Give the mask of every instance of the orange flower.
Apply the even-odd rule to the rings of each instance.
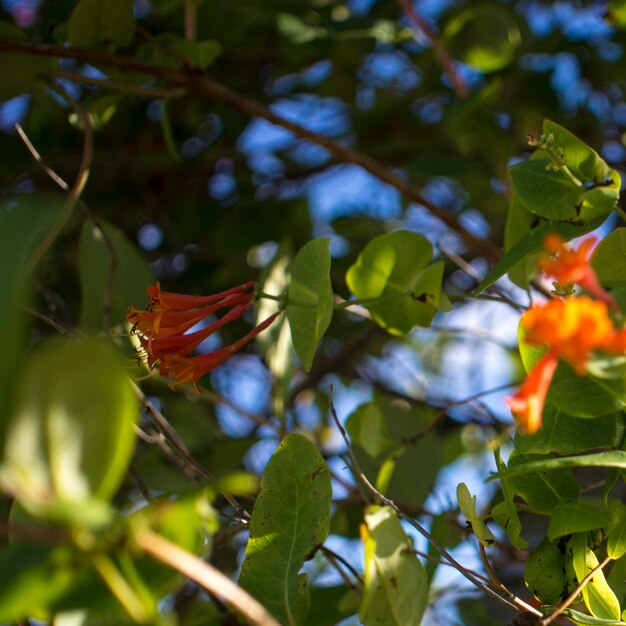
[[[142,311],[131,305],[127,319],[133,324],[132,332],[137,335],[150,367],[157,367],[162,375],[168,375],[175,379],[174,386],[191,381],[196,388],[200,378],[220,365],[274,321],[279,312],[270,317],[232,345],[195,357],[188,357],[203,341],[225,325],[240,318],[253,304],[255,283],[249,282],[220,293],[207,296],[193,296],[161,291],[159,282],[147,289],[150,302],[147,310]],[[188,332],[194,326],[224,307],[231,310],[205,328],[192,332]]]
[[[555,299],[541,305],[535,306],[522,315],[521,324],[525,331],[525,339],[528,344],[548,347],[548,352],[533,369],[520,389],[507,402],[519,423],[531,433],[539,429],[541,422],[541,415],[547,391],[555,370],[558,358],[562,358],[572,365],[577,374],[582,375],[586,370],[586,363],[593,352],[599,350],[614,354],[623,354],[626,350],[626,329],[616,330],[609,316],[606,303],[584,296],[575,298]]]
[[[552,379],[558,363],[558,358],[554,352],[550,351],[537,363],[522,385],[516,393],[505,401],[507,403],[522,429],[532,434],[538,431],[542,423],[542,414],[546,396]]]
[[[589,237],[582,241],[577,250],[566,248],[564,240],[558,235],[553,233],[545,237],[544,248],[548,254],[539,259],[539,268],[547,275],[553,277],[558,284],[565,285],[577,284],[600,300],[607,303],[615,312],[619,310],[616,302],[612,296],[601,286],[593,269],[589,263],[589,258],[592,250],[595,246],[597,241],[596,237]]]

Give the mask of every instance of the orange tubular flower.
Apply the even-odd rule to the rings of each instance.
[[[620,310],[613,297],[601,286],[593,269],[588,262],[592,250],[595,246],[597,241],[596,237],[589,237],[582,241],[577,250],[567,248],[563,239],[558,235],[553,233],[547,236],[544,241],[544,248],[548,254],[539,260],[539,267],[545,274],[554,278],[557,283],[564,285],[577,284],[616,311]]]
[[[280,312],[275,314],[256,327],[245,336],[229,346],[195,357],[188,357],[203,341],[227,324],[240,318],[253,304],[255,283],[249,282],[220,293],[207,296],[193,296],[161,291],[159,282],[147,288],[150,304],[144,312],[131,305],[127,319],[133,324],[132,332],[137,335],[150,367],[157,367],[162,375],[168,375],[175,379],[174,386],[191,381],[197,389],[199,379],[220,365],[271,324]],[[224,307],[231,310],[205,328],[192,332],[188,332],[194,326]]]
[[[592,352],[599,350],[613,354],[623,354],[626,350],[626,330],[616,330],[609,316],[606,302],[582,296],[577,298],[555,299],[543,305],[533,307],[522,316],[521,324],[526,330],[525,339],[529,344],[548,347],[549,351],[533,369],[520,389],[507,402],[520,425],[530,433],[536,432],[541,426],[541,416],[547,391],[557,365],[558,358],[562,358],[572,365],[577,374],[582,375],[586,370],[586,363]]]

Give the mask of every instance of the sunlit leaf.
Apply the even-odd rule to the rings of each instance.
[[[261,489],[255,504],[250,525],[250,534],[239,580],[240,585],[259,600],[265,606],[286,626],[298,626],[304,624],[310,603],[306,574],[299,574],[305,559],[314,549],[323,543],[328,533],[330,512],[331,490],[329,470],[316,447],[303,435],[292,434],[285,437],[266,467],[261,482]]]
[[[329,326],[333,312],[333,295],[329,278],[330,266],[330,240],[325,237],[308,242],[296,255],[290,267],[291,277],[288,292],[287,316],[289,321],[294,348],[305,370],[310,371],[317,345]]]
[[[425,570],[416,556],[407,550],[411,545],[395,513],[387,507],[369,507],[365,517],[364,539],[365,545],[365,588],[359,611],[359,616],[364,626],[405,626],[409,624],[419,626],[426,607],[428,595],[428,586]]]

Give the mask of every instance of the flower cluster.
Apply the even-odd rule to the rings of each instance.
[[[578,284],[598,299],[593,299],[585,295],[578,297],[555,298],[543,304],[534,306],[522,316],[521,322],[527,344],[545,347],[547,351],[534,367],[521,387],[507,402],[520,426],[529,433],[535,433],[541,426],[541,419],[546,396],[560,358],[572,365],[577,374],[582,375],[586,372],[586,363],[596,350],[617,355],[626,353],[626,329],[616,329],[608,309],[619,310],[615,301],[600,285],[595,274],[588,261],[590,250],[595,246],[595,239],[589,238],[583,242],[576,251],[567,249],[559,236],[551,235],[545,241],[546,256],[540,260],[540,268],[547,274],[555,278],[559,285]]]
[[[199,380],[205,375],[219,366],[271,324],[280,312],[275,313],[244,336],[230,345],[201,355],[190,356],[203,341],[227,324],[240,318],[254,303],[256,282],[249,282],[219,293],[206,296],[194,296],[162,291],[158,282],[147,288],[149,303],[147,310],[140,310],[133,306],[129,308],[128,319],[133,324],[132,331],[138,338],[150,367],[156,367],[162,375],[169,376],[175,380],[174,386],[185,383],[193,383],[196,388]],[[223,309],[228,309],[224,315],[200,330],[189,332],[194,326]]]

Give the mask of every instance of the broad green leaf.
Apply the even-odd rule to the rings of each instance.
[[[609,519],[603,510],[591,504],[582,502],[560,502],[554,508],[551,514],[548,529],[548,538],[551,542],[558,538],[566,535],[598,529],[608,525]]]
[[[535,470],[531,472],[525,472],[523,478],[519,478],[518,468],[542,463],[542,461],[534,461],[539,457],[535,455],[524,455],[514,450],[509,459],[507,472],[500,474],[508,479],[508,485],[512,493],[521,497],[533,509],[540,513],[550,514],[555,505],[561,501],[577,500],[580,490],[579,486],[572,472],[568,469],[559,468],[560,471],[547,473],[540,470]]]
[[[577,375],[568,363],[560,361],[551,383],[546,401],[554,405],[561,410],[575,417],[584,418],[594,418],[617,412],[626,405],[626,379],[607,379],[595,378],[589,375],[583,376]],[[529,372],[545,352],[545,348],[527,344],[524,339],[524,330],[520,325],[518,334],[520,355],[525,368]]]
[[[459,58],[483,72],[494,72],[507,66],[513,59],[517,48],[521,42],[521,35],[514,15],[507,7],[489,4],[481,4],[454,16],[447,25],[443,32],[454,58]]]
[[[621,227],[608,234],[598,245],[595,249],[591,260],[592,266],[601,284],[610,288],[621,288],[626,287],[626,228]]]
[[[102,330],[105,316],[106,294],[110,289],[110,322],[112,327],[125,322],[129,304],[134,304],[142,309],[146,296],[146,287],[153,282],[154,278],[148,265],[137,249],[118,228],[103,221],[97,226],[87,219],[82,228],[79,247],[79,274],[82,297],[81,301],[80,328],[89,331]],[[114,258],[112,260],[109,245],[113,246]],[[113,282],[109,284],[111,272],[113,272]]]
[[[457,487],[456,493],[459,506],[466,519],[469,523],[475,535],[483,545],[489,547],[495,543],[495,539],[492,533],[486,525],[478,515],[476,509],[476,496],[472,497],[465,483],[459,483]]]
[[[21,543],[17,545],[3,545],[0,549],[0,622],[18,622],[30,616],[43,620],[49,619],[51,607],[76,584],[76,554],[67,547],[50,548],[38,545]]]
[[[516,193],[513,192],[506,220],[504,236],[504,250],[505,254],[518,242],[529,234],[540,219],[526,209]],[[535,254],[530,254],[524,257],[508,270],[510,280],[519,286],[523,289],[527,289],[530,282],[537,272],[537,258]]]
[[[129,45],[133,38],[135,30],[135,20],[132,0],[79,0],[70,17],[68,25],[68,39],[71,45],[82,48],[93,49],[105,49],[110,50]]]
[[[250,525],[250,534],[239,580],[240,585],[267,607],[281,623],[287,626],[298,626],[304,624],[309,607],[309,594],[306,575],[298,573],[308,555],[325,541],[329,528],[331,489],[329,470],[316,447],[304,435],[292,434],[285,437],[267,465],[261,480],[261,489],[255,504]]]
[[[607,583],[603,571],[599,570],[585,586],[582,591],[585,604],[591,613],[596,617],[607,619],[620,620],[621,614],[619,601]],[[573,565],[578,581],[581,582],[587,575],[591,571],[597,567],[599,563],[594,552],[587,547],[587,533],[576,533],[569,542],[573,557]]]
[[[531,473],[544,472],[576,467],[602,467],[606,468],[613,467],[622,469],[626,469],[626,452],[619,450],[567,457],[552,458],[548,458],[541,460],[534,460],[513,465],[510,464],[506,472],[492,476],[489,480],[500,477],[500,475],[510,477],[515,476],[519,476]],[[527,455],[530,458],[534,455]]]
[[[609,0],[606,9],[607,13],[606,18],[609,23],[620,29],[626,29],[626,2],[623,0]]]
[[[57,507],[57,514],[81,515],[80,502],[92,502],[82,513],[97,509],[93,499],[106,500],[114,495],[128,468],[134,445],[133,426],[137,418],[137,399],[128,380],[124,367],[111,347],[103,342],[86,339],[51,340],[32,356],[19,382],[16,397],[15,410],[8,427],[1,476],[3,484],[28,511],[36,511],[43,507]]]
[[[513,186],[515,191],[526,208],[533,213],[550,220],[565,221],[580,220],[580,209],[584,188],[578,186],[565,174],[561,171],[553,171],[550,159],[546,158],[534,158],[510,167],[509,172]]]
[[[546,136],[550,135],[554,136],[553,146],[555,150],[562,149],[564,153],[566,165],[575,176],[582,180],[597,184],[603,183],[609,174],[610,170],[608,166],[598,153],[568,130],[552,121],[547,119],[543,122],[543,132]]]
[[[577,625],[579,624],[585,626],[626,626],[626,622],[624,622],[619,620],[598,618],[569,608],[564,610],[561,614]],[[556,610],[557,607],[549,607],[545,606],[540,609],[543,611],[550,608]],[[545,614],[549,615],[551,611]]]
[[[365,550],[364,593],[359,610],[359,617],[364,626],[405,626],[409,624],[419,626],[427,604],[428,588],[426,573],[421,563],[414,554],[410,554],[406,549],[411,547],[411,542],[405,534],[395,513],[389,508],[371,506],[365,515],[364,536]]]
[[[506,532],[514,547],[520,550],[528,548],[528,543],[521,535],[522,528],[513,499],[514,495],[506,479],[501,479],[501,485],[504,501],[493,507],[492,511],[492,515],[494,519]],[[500,456],[499,452],[497,449],[494,453],[496,464],[498,471],[502,471],[506,467]]]
[[[440,262],[427,266],[432,257],[432,246],[426,238],[416,233],[401,230],[378,236],[369,242],[346,274],[346,282],[351,292],[360,300],[376,299],[378,301],[364,304],[378,324],[392,334],[399,335],[406,334],[416,325],[429,326],[439,304],[444,265]]]
[[[57,62],[53,58],[49,57],[6,52],[2,52],[2,62],[0,62],[0,102],[27,93],[42,93],[46,86],[46,81],[40,79],[51,75]],[[27,42],[28,38],[25,33],[12,24],[0,20],[0,40],[10,42]]]
[[[414,439],[436,415],[436,410],[422,405],[414,408],[402,408],[381,400],[376,403],[386,423],[386,430],[390,439],[394,444],[397,450],[387,449],[374,459],[355,441],[354,450],[361,468],[372,482],[389,483],[384,492],[386,496],[396,501],[418,506],[422,505],[436,479],[437,474],[442,465],[452,459],[445,459],[445,447],[449,440],[445,440],[435,432],[430,432],[427,437]]]
[[[559,222],[548,222],[536,227],[516,242],[491,269],[476,289],[476,294],[480,294],[502,277],[531,256],[542,250],[545,237],[550,233],[556,233],[568,240],[582,235],[596,228],[603,222],[604,217],[584,225],[578,225]],[[531,268],[526,268],[529,272]]]
[[[542,602],[551,604],[560,602],[563,598],[567,583],[565,549],[547,539],[543,539],[525,562],[525,584],[533,595]]]
[[[274,412],[278,417],[283,417],[287,400],[290,393],[289,386],[294,368],[292,355],[293,349],[292,337],[286,316],[281,315],[268,329],[257,336],[256,341],[268,367],[274,377],[271,393]],[[260,281],[261,289],[264,293],[279,295],[285,292],[289,284],[289,275],[288,268],[291,261],[291,251],[281,246]],[[265,298],[258,300],[256,323],[259,324],[278,310],[279,304],[275,301]]]
[[[616,413],[593,419],[580,419],[567,414],[551,404],[547,403],[544,407],[542,418],[542,427],[538,432],[532,435],[523,434],[518,431],[515,436],[515,448],[519,451],[525,453],[544,454],[555,453],[561,455],[569,455],[598,448],[611,447],[616,446],[624,433],[624,413]]]
[[[377,457],[385,451],[395,444],[390,438],[386,421],[378,405],[374,402],[370,402],[359,407],[351,414],[346,422],[346,428],[354,444],[358,445],[362,448],[372,457]]]
[[[196,67],[201,70],[207,69],[221,53],[221,44],[215,40],[195,41],[189,41],[171,32],[159,34],[150,41],[141,46],[138,55],[140,59],[157,65],[174,69],[179,67],[184,63]]]
[[[619,173],[614,170],[610,170],[608,182],[587,190],[582,196],[583,204],[581,211],[581,218],[585,221],[592,219],[598,216],[610,213],[615,207],[620,197],[621,177]]]
[[[610,525],[606,531],[607,537],[607,555],[616,560],[623,556],[626,552],[626,506],[618,500],[610,500],[608,508],[608,512],[610,520]]]
[[[305,370],[309,371],[312,365],[316,347],[329,326],[333,312],[333,295],[329,276],[330,268],[330,239],[321,238],[309,242],[297,253],[291,265],[291,280],[288,290],[287,316],[289,321],[294,348]]]
[[[23,356],[22,352],[26,339],[27,317],[23,306],[28,303],[33,275],[28,275],[25,269],[26,264],[39,243],[58,217],[64,201],[57,196],[23,195],[0,206],[0,286],[0,329],[2,329],[2,348],[0,352],[0,448],[2,450],[8,416],[10,412],[10,404],[15,392],[15,383]]]

